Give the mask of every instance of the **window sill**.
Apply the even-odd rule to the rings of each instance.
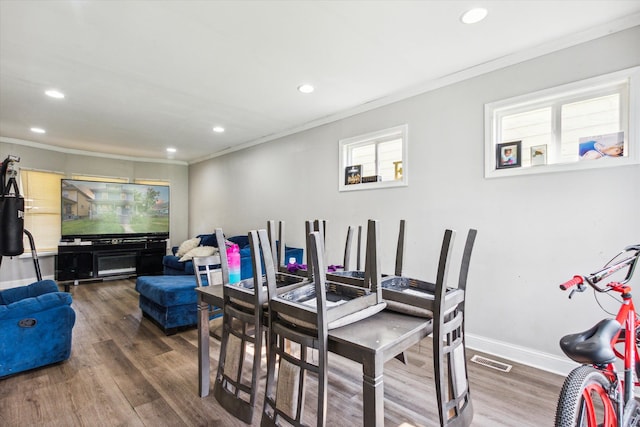
[[[355,184],[346,185],[344,184],[340,184],[339,189],[340,192],[356,191],[378,189],[404,187],[408,186],[406,179],[401,180],[382,182],[375,182]]]
[[[640,164],[640,159],[629,157],[621,158],[604,158],[592,160],[585,160],[568,163],[561,163],[533,166],[526,166],[514,168],[489,170],[485,168],[485,178],[489,179],[525,175],[539,174],[559,172],[575,171],[593,169],[634,165]]]

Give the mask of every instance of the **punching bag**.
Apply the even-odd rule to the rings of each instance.
[[[20,194],[15,179],[11,178],[2,195],[0,221],[0,255],[5,256],[16,256],[24,253],[23,235],[24,231],[24,199]],[[10,193],[11,186],[15,189],[14,193]]]

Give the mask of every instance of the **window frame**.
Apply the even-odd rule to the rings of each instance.
[[[485,161],[484,178],[492,178],[589,169],[640,164],[640,66],[639,66],[522,95],[485,104],[484,108],[485,130]],[[606,95],[613,93],[621,93],[620,106],[621,121],[627,144],[628,156],[616,158],[603,158],[596,161],[559,161],[544,165],[502,169],[496,167],[496,145],[506,141],[500,141],[499,120],[504,116],[551,106],[552,110],[551,126],[552,137],[548,144],[556,149],[560,148],[562,131],[557,106]],[[627,84],[627,90],[617,91],[612,88]]]
[[[339,148],[338,189],[340,192],[347,191],[353,191],[373,189],[403,187],[408,186],[408,124],[403,124],[389,128],[339,140]],[[394,180],[346,185],[344,181],[345,179],[345,168],[352,165],[348,164],[350,158],[349,153],[350,149],[367,145],[377,145],[395,138],[400,138],[402,141],[402,179]]]

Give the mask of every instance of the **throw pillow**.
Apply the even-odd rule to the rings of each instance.
[[[181,257],[185,255],[186,253],[195,248],[198,247],[198,246],[200,242],[200,238],[196,237],[196,238],[189,239],[185,241],[181,244],[180,245],[176,254],[176,256]]]
[[[218,249],[211,246],[199,246],[192,249],[179,259],[180,262],[190,261],[194,257],[201,257],[213,255],[218,252]]]

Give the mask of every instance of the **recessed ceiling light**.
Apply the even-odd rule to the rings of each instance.
[[[314,90],[315,90],[313,86],[309,84],[303,84],[297,87],[298,91],[299,91],[306,94],[314,92]]]
[[[35,133],[43,134],[47,132],[44,129],[36,127],[31,127],[30,130]]]
[[[460,19],[463,23],[467,24],[471,24],[476,23],[482,21],[486,17],[488,13],[487,9],[481,8],[474,8],[467,11],[462,15]]]
[[[169,153],[174,153],[178,150],[176,148],[170,147],[165,149],[167,150],[166,151]]]
[[[55,89],[52,89],[45,91],[45,94],[50,97],[58,99],[62,99],[65,97],[64,93],[61,92]]]
[[[213,129],[214,132],[218,133],[222,133],[226,130],[222,127],[220,126],[215,126]]]

